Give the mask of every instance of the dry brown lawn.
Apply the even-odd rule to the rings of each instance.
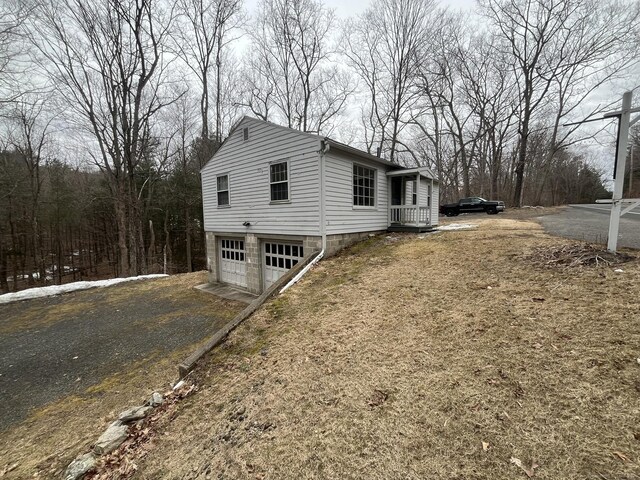
[[[125,459],[138,479],[193,478],[309,479],[313,478],[428,479],[527,479],[527,472],[537,479],[640,479],[640,264],[637,258],[621,266],[625,273],[614,273],[614,267],[548,268],[531,261],[528,256],[545,246],[552,248],[569,242],[546,235],[538,224],[504,216],[467,219],[479,224],[478,230],[437,233],[422,239],[408,234],[394,241],[380,235],[319,264],[300,284],[267,304],[232,334],[226,343],[205,359],[190,378],[199,389],[156,425],[149,441]]]

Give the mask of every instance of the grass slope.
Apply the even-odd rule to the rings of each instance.
[[[380,236],[321,263],[297,286],[264,306],[198,367],[193,377],[200,391],[182,403],[171,417],[157,424],[158,433],[128,461],[136,464],[135,478],[259,478],[282,479],[331,478],[418,478],[445,479],[526,478],[526,468],[538,479],[637,478],[640,474],[640,363],[640,267],[637,259],[622,266],[623,275],[608,267],[565,269],[540,267],[526,258],[537,249],[567,242],[546,235],[536,223],[491,217],[479,219],[477,230],[440,233],[422,239],[405,235],[395,242]]]

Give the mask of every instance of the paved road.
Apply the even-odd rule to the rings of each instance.
[[[553,234],[585,241],[606,244],[608,236],[610,206],[605,204],[584,204],[582,205],[571,205],[563,211],[557,214],[540,217],[539,220],[547,231]],[[620,246],[640,249],[640,206],[621,217],[618,244]]]
[[[149,280],[127,284],[14,303],[0,306],[0,432],[27,417],[31,410],[71,394],[82,394],[89,387],[118,372],[126,371],[126,367],[134,362],[169,353],[193,344],[212,334],[245,305],[238,302],[227,301],[180,285],[172,277],[161,280]]]

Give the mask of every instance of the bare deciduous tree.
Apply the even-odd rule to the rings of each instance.
[[[370,104],[365,114],[367,126],[373,130],[367,141],[370,149],[375,142],[387,153],[391,161],[396,161],[401,133],[410,117],[418,97],[415,81],[418,73],[418,66],[425,59],[421,56],[427,51],[425,47],[428,41],[436,35],[435,19],[440,18],[441,14],[433,0],[375,0],[358,21],[349,23],[345,37],[346,48],[345,53],[354,69],[369,91]]]
[[[109,180],[117,223],[120,275],[138,274],[146,268],[143,235],[145,226],[141,223],[137,169],[150,145],[153,118],[160,109],[170,101],[164,89],[165,71],[169,63],[163,56],[166,39],[174,12],[161,3],[151,0],[109,0],[102,3],[90,4],[77,0],[55,0],[37,5],[29,22],[31,37],[40,54],[37,61],[76,117],[78,126],[90,134],[97,145],[97,153],[86,151]]]
[[[520,108],[518,157],[515,169],[515,185],[513,195],[513,204],[522,205],[523,185],[531,123],[536,112],[544,106],[557,83],[563,77],[571,83],[587,80],[578,78],[591,70],[603,68],[597,64],[619,61],[618,55],[626,43],[632,41],[627,48],[634,48],[635,21],[638,17],[638,5],[617,3],[575,0],[561,0],[550,2],[543,0],[484,0],[481,4],[484,12],[504,41],[504,48],[510,53],[512,67],[519,89]],[[566,73],[577,67],[583,73],[573,76]]]
[[[245,74],[245,98],[241,103],[262,118],[267,119],[272,111],[290,127],[306,131],[318,131],[329,129],[329,124],[340,112],[352,90],[352,83],[336,64],[330,66],[330,59],[333,53],[329,45],[331,29],[335,18],[333,13],[316,0],[263,0],[259,7],[259,14],[252,27],[252,51],[249,62],[249,70]]]
[[[214,139],[219,143],[222,139],[222,75],[224,50],[233,39],[233,32],[238,30],[244,21],[241,0],[179,0],[177,4],[179,16],[175,25],[173,37],[176,41],[176,52],[196,76],[201,86],[200,106],[201,124],[201,139],[209,139],[209,115],[210,87],[213,79],[215,91],[214,95],[215,107]],[[211,78],[214,73],[215,77]]]

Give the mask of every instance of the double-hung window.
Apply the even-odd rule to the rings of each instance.
[[[271,202],[280,202],[289,201],[289,189],[288,166],[288,162],[282,162],[278,163],[274,163],[270,164],[270,194]]]
[[[365,167],[361,165],[355,164],[353,166],[353,206],[371,207],[375,207],[375,180],[376,174],[375,169]]]
[[[417,180],[413,180],[412,183],[412,205],[417,205]]]
[[[217,177],[217,199],[218,207],[228,206],[230,205],[229,192],[229,175],[221,175]]]

